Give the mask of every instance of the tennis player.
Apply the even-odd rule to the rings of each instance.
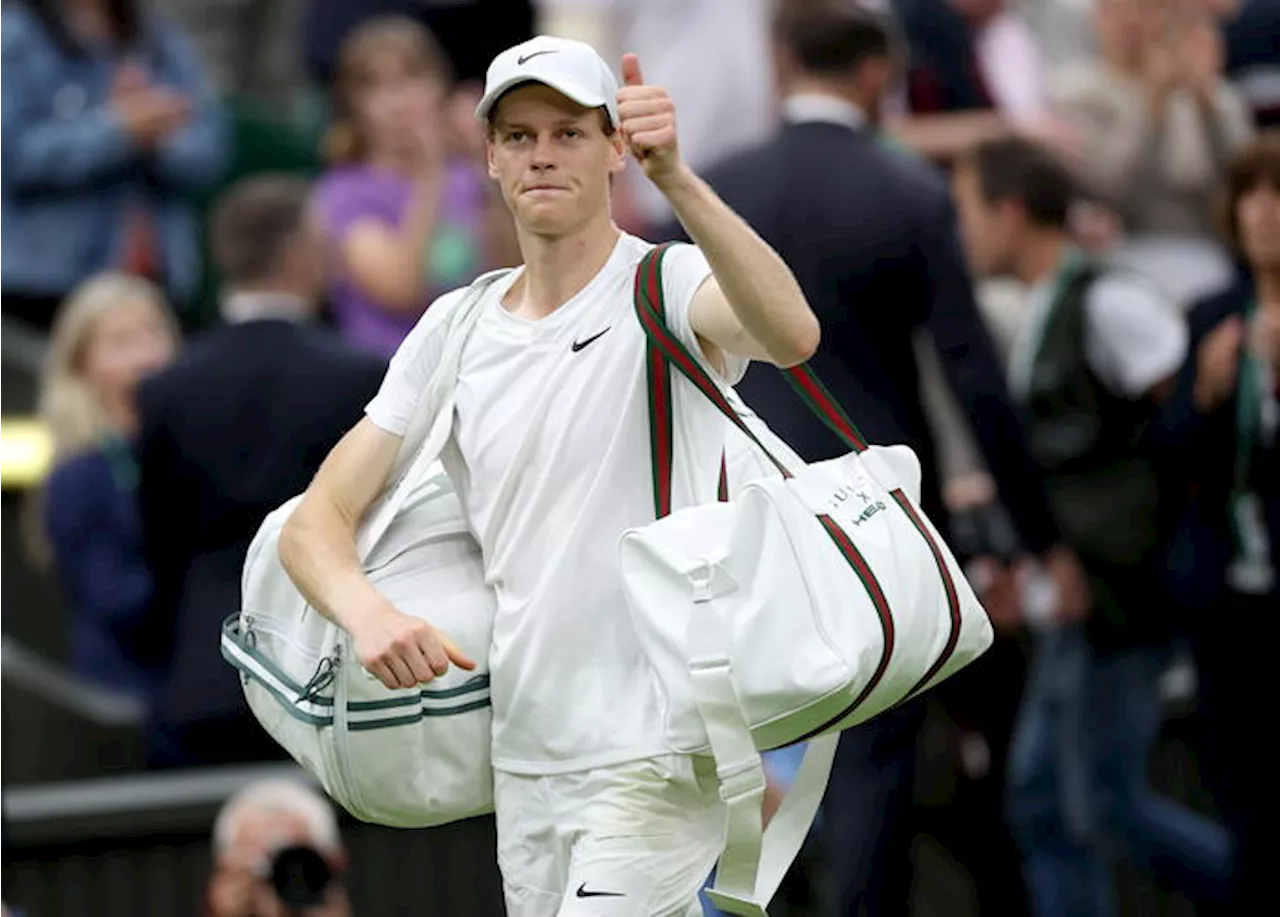
[[[524,264],[489,287],[461,359],[452,437],[442,458],[458,489],[499,603],[490,658],[499,859],[511,917],[699,914],[696,896],[724,843],[724,812],[713,772],[665,747],[663,699],[629,620],[616,555],[621,532],[654,520],[644,339],[632,307],[634,272],[651,245],[619,231],[610,218],[610,184],[632,156],[670,202],[695,244],[675,247],[664,258],[663,295],[672,331],[728,385],[738,380],[752,358],[788,367],[808,359],[818,345],[819,325],[784,262],[680,160],[673,102],[660,87],[645,85],[635,55],[622,59],[623,86],[590,45],[542,36],[500,53],[492,62],[477,115],[488,124],[487,165],[514,217]],[[393,608],[363,577],[353,544],[359,522],[386,484],[400,444],[438,353],[420,323],[400,347],[366,416],[330,454],[282,535],[281,559],[309,601],[350,633],[361,663],[390,687],[408,688],[471,662],[442,632]],[[714,501],[726,422],[690,385],[675,387],[675,508]],[[446,309],[457,290],[431,306]]]

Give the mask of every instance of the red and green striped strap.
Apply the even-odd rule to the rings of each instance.
[[[806,363],[782,371],[785,378],[798,393],[802,399],[827,427],[852,451],[860,453],[868,447],[865,439],[839,403]]]
[[[672,503],[673,435],[673,415],[668,362],[662,351],[650,341],[646,354],[646,365],[650,406],[650,438],[655,507],[655,516],[660,519],[670,514]],[[660,282],[660,260],[666,249],[670,247],[669,243],[655,248],[646,258],[654,260],[651,266],[648,260],[643,262],[637,272],[635,283],[635,296],[638,303],[641,296],[649,296],[648,302],[657,312],[661,321],[665,326],[665,305]],[[721,502],[729,502],[729,488],[726,455],[722,450],[717,485],[717,499]],[[651,296],[652,291],[642,288],[642,284],[651,281],[646,271],[651,267],[657,287],[657,298]]]
[[[665,367],[674,366],[766,455],[784,477],[792,477],[791,473],[780,460],[773,456],[740,417],[718,386],[684,344],[671,333],[666,323],[661,278],[661,262],[670,245],[654,247],[642,260],[636,272],[634,306],[642,328],[648,338],[647,363],[649,371],[652,441],[654,463],[655,493],[667,495],[665,501],[657,498],[660,518],[670,513],[671,457],[673,453],[671,440],[672,420],[670,379]]]
[[[649,399],[651,462],[656,519],[661,519],[670,514],[672,505],[673,447],[673,414],[670,388],[671,378],[667,362],[658,348],[651,343],[646,348],[646,363]],[[642,263],[636,274],[635,301],[639,303],[642,292],[642,283],[646,282],[646,262]]]

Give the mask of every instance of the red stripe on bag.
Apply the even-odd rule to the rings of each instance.
[[[663,356],[685,374],[705,396],[759,446],[784,478],[792,478],[792,473],[764,448],[736,414],[729,402],[678,340],[673,339],[650,310],[642,308],[637,311],[642,325],[657,342]]]
[[[827,731],[856,711],[881,682],[890,663],[896,642],[896,631],[891,611],[882,589],[866,561],[847,534],[833,519],[826,515],[816,516],[863,584],[874,606],[882,627],[883,643],[881,658],[869,681],[850,704],[839,713],[822,724],[794,740],[793,745],[806,741]]]
[[[671,473],[672,463],[671,416],[668,408],[669,402],[666,391],[668,370],[661,353],[652,348],[647,355],[648,370],[650,382],[650,407],[652,419],[651,439],[655,500],[655,515],[659,520],[671,512]]]
[[[962,622],[960,604],[957,589],[940,548],[921,517],[901,490],[894,490],[890,494],[908,517],[924,539],[932,553],[946,592],[951,626],[948,640],[937,660],[904,697],[904,701],[915,695],[943,668],[953,655],[959,641]]]
[[[664,357],[681,371],[695,386],[705,396],[759,448],[786,479],[792,477],[790,471],[769,452],[737,414],[718,387],[684,345],[670,333],[659,310],[665,308],[661,302],[663,294],[660,283],[655,283],[652,288],[659,302],[656,307],[650,300],[648,288],[634,303],[638,319],[652,346],[656,346]],[[652,249],[642,262],[646,275],[652,264],[653,276],[658,277],[658,265],[668,244]]]
[[[672,501],[673,429],[670,390],[670,371],[661,351],[651,342],[647,345],[646,358],[649,386],[652,470],[656,518],[661,519],[670,514]],[[649,296],[659,277],[659,260],[663,249],[659,248],[648,254],[637,269],[635,281],[635,295],[637,304]]]

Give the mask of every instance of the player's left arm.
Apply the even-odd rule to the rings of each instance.
[[[689,319],[709,360],[719,366],[722,352],[767,361],[786,368],[808,360],[818,347],[820,326],[795,278],[781,257],[688,168],[679,157],[673,104],[664,88],[644,85],[636,56],[628,53],[621,62],[624,85],[618,95],[620,127],[625,142],[647,176],[663,192],[692,241],[701,249],[713,273],[699,288],[691,301]]]

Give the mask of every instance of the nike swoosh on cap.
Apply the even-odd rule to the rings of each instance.
[[[530,60],[538,56],[558,53],[554,50],[541,50],[522,56],[517,56],[517,65],[523,65]]]

